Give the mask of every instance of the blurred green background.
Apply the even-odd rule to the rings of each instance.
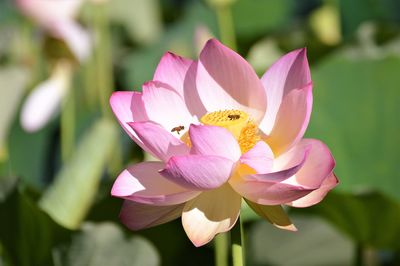
[[[337,162],[336,173],[341,183],[319,205],[305,209],[289,209],[290,215],[300,232],[294,233],[280,231],[256,216],[249,209],[244,209],[247,265],[400,265],[400,2],[395,0],[235,0],[136,0],[84,1],[76,20],[91,34],[93,41],[90,55],[86,60],[78,61],[62,41],[50,36],[45,29],[18,9],[14,1],[2,0],[0,4],[0,265],[214,265],[213,244],[196,249],[186,237],[179,220],[147,230],[132,232],[123,227],[117,219],[122,200],[111,198],[110,191],[114,179],[125,165],[146,159],[145,155],[124,133],[110,113],[107,101],[112,90],[140,90],[143,82],[150,80],[162,54],[167,50],[195,59],[205,39],[212,35],[228,43],[249,61],[260,76],[280,55],[300,47],[307,47],[314,87],[314,102],[312,118],[306,136],[323,140],[331,149]],[[21,109],[29,94],[51,75],[54,64],[62,59],[72,65],[70,86],[61,99],[60,108],[45,126],[34,132],[25,132],[20,123]],[[50,99],[44,97],[43,105],[48,105]]]

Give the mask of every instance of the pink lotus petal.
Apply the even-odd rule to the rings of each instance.
[[[141,143],[143,143],[143,148],[155,157],[163,161],[168,161],[171,156],[178,155],[185,155],[189,153],[189,148],[187,145],[167,131],[161,126],[151,121],[145,122],[136,122],[128,123],[133,130],[136,134]]]
[[[164,163],[158,162],[143,162],[131,166],[126,169],[119,175],[114,184],[111,192],[112,196],[119,197],[141,203],[155,205],[171,205],[183,203],[193,198],[199,194],[198,192],[188,190],[168,180],[159,174],[159,170],[164,168]]]
[[[153,227],[173,220],[181,216],[184,204],[175,205],[167,206],[159,206],[147,205],[141,204],[127,200],[125,200],[122,207],[120,214],[120,218],[122,223],[130,229],[135,231],[141,229]]]
[[[137,135],[133,130],[128,124],[128,122],[141,121],[149,120],[146,114],[142,100],[142,94],[138,92],[128,91],[117,91],[112,94],[110,98],[110,105],[113,112],[122,127],[127,133],[140,147],[144,148],[142,141],[138,139]]]
[[[164,176],[170,180],[184,187],[195,190],[204,190],[213,189],[219,187],[227,181],[231,174],[234,163],[230,160],[222,157],[216,156],[190,155],[188,156],[175,156],[170,159],[166,165],[165,169],[159,172]]]
[[[236,222],[240,212],[241,202],[241,198],[227,183],[225,185],[217,189],[201,193],[199,196],[186,203],[182,215],[182,224],[187,235],[194,245],[198,247],[206,244],[212,240],[216,234],[228,231],[231,229]]]
[[[288,152],[277,158],[274,162],[274,169],[285,168],[291,165],[295,162],[299,160],[299,156],[305,152],[309,151],[306,161],[299,171],[292,177],[284,181],[285,183],[313,188],[319,188],[327,177],[331,174],[335,164],[333,157],[328,148],[323,142],[315,139],[302,139],[299,143]]]
[[[255,202],[262,205],[276,205],[288,203],[300,198],[310,193],[313,189],[282,183],[270,181],[248,181],[238,178],[232,178],[229,182],[235,190],[235,191],[251,201]]]
[[[265,140],[273,150],[275,155],[279,155],[293,147],[303,136],[308,124],[310,118],[312,106],[312,85],[308,84],[307,86],[301,89],[296,89],[292,90],[287,94],[282,102],[275,120],[275,124],[269,136]]]
[[[196,84],[197,62],[192,60],[181,57],[170,52],[165,53],[157,67],[156,71],[153,78],[153,81],[161,82],[164,87],[171,89],[178,93],[184,101],[188,110],[189,110],[192,115],[196,115],[197,117],[201,117],[207,112],[202,103],[197,93]]]
[[[189,131],[190,138],[192,146],[191,152],[192,154],[207,155],[213,155],[223,157],[235,162],[240,158],[241,152],[240,148],[236,140],[232,134],[228,130],[224,128],[215,126],[197,125],[191,125]]]
[[[263,141],[259,141],[254,147],[247,152],[241,156],[240,161],[241,163],[246,164],[252,168],[258,173],[266,173],[271,172],[273,164],[273,160],[274,156],[272,151],[268,145]]]
[[[180,133],[176,132],[172,133],[178,138],[187,131],[191,122],[196,122],[186,107],[186,105],[180,95],[173,90],[168,88],[160,82],[151,81],[143,84],[143,95],[142,97],[147,115],[149,119],[163,126],[168,131],[172,131],[172,129],[179,126],[183,126],[184,128]]]
[[[262,205],[246,200],[246,202],[258,215],[262,217],[275,226],[281,229],[283,229],[291,231],[297,231],[297,229],[293,224],[290,219],[281,205],[273,205],[275,206],[267,205]]]
[[[266,174],[261,174],[235,175],[229,182],[237,192],[252,201],[260,204],[267,205],[287,204],[303,197],[321,187],[324,181],[332,171],[335,165],[333,158],[326,146],[321,141],[310,139],[303,139],[292,149],[274,160],[274,172]]]
[[[291,52],[287,54],[274,63],[263,76],[261,80],[265,88],[268,102],[268,108],[265,116],[259,126],[263,132],[269,135],[275,123],[276,117],[281,104],[286,95],[295,89],[302,88],[311,82],[310,72],[306,54],[306,49],[302,48]]]
[[[193,61],[174,54],[170,52],[166,52],[163,56],[160,61],[155,72],[153,79],[155,81],[159,81],[168,85],[175,91],[183,98],[184,96],[184,81],[187,73]]]
[[[252,174],[244,175],[242,178],[247,181],[258,181],[265,182],[263,181],[274,182],[283,182],[293,176],[302,168],[306,161],[309,155],[311,147],[304,147],[304,149],[298,150],[287,156],[283,156],[273,161],[273,167],[272,171],[268,173],[256,174]]]
[[[333,172],[327,177],[326,177],[321,186],[307,195],[288,204],[289,205],[295,207],[308,207],[316,204],[320,202],[325,197],[327,193],[335,187],[338,183],[339,182],[334,173]]]
[[[223,45],[215,39],[211,39],[207,43],[201,53],[197,71],[197,76],[196,80],[198,93],[201,100],[208,112],[226,109],[237,109],[242,110],[250,114],[255,121],[260,121],[266,112],[267,101],[264,88],[261,82],[252,68],[241,56]]]

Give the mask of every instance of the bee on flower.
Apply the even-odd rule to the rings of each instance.
[[[305,48],[288,53],[271,66],[269,70],[259,79],[252,67],[239,55],[213,38],[206,43],[197,60],[191,60],[169,53],[163,55],[152,80],[144,84],[142,92],[126,91],[115,92],[110,99],[112,109],[124,130],[144,150],[161,161],[143,162],[129,166],[116,178],[111,194],[124,199],[120,217],[123,223],[133,231],[158,225],[180,217],[186,234],[195,246],[201,246],[212,240],[216,234],[230,230],[239,218],[242,199],[258,214],[279,228],[296,230],[281,206],[305,207],[317,204],[339,182],[333,172],[335,162],[327,146],[318,140],[302,138],[310,118],[312,106],[312,84]],[[173,130],[178,124],[181,130]]]

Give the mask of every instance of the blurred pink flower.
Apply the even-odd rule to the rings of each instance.
[[[89,56],[91,47],[90,37],[86,30],[82,28],[80,24],[75,21],[75,18],[84,0],[16,0],[18,8],[27,16],[31,18],[51,35],[57,38],[64,40],[71,50],[79,60],[83,60]]]
[[[184,230],[194,245],[201,246],[212,240],[216,234],[230,230],[238,218],[243,197],[256,212],[273,223],[277,218],[273,215],[284,216],[284,211],[273,207],[281,208],[281,204],[297,207],[305,207],[318,203],[338,182],[333,172],[335,162],[328,148],[319,140],[302,138],[309,122],[312,105],[312,85],[305,49],[296,50],[282,57],[259,79],[250,65],[239,55],[212,38],[206,44],[197,62],[168,53],[164,55],[156,70],[153,80],[143,85],[143,92],[123,91],[116,92],[111,96],[110,104],[122,127],[139,146],[161,161],[157,162],[143,162],[130,166],[119,175],[112,189],[112,195],[125,199],[120,216],[123,223],[131,229],[136,230],[164,223],[181,216]],[[278,223],[278,227],[290,230],[297,230],[292,224],[283,225]]]
[[[34,132],[39,130],[44,127],[47,123],[59,113],[60,107],[63,99],[68,91],[72,74],[72,68],[70,64],[64,60],[60,60],[55,65],[49,78],[36,86],[27,97],[22,106],[22,109],[20,115],[20,121],[22,128],[28,132]]]

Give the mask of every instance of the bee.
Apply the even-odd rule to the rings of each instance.
[[[171,132],[177,132],[179,136],[180,132],[180,131],[184,130],[184,126],[179,126],[172,128]]]
[[[238,114],[232,114],[228,115],[228,118],[231,120],[236,120],[240,118],[240,115]]]

